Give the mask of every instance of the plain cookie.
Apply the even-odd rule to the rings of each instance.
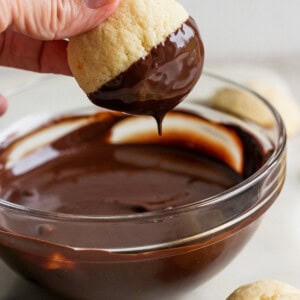
[[[290,295],[280,296],[277,297],[273,300],[300,300],[300,294],[288,294]]]
[[[278,281],[272,280],[267,281],[259,281],[251,284],[245,285],[239,288],[228,297],[227,300],[300,300],[300,290],[296,289],[296,288],[284,283]]]
[[[213,106],[217,108],[250,120],[266,128],[271,128],[274,124],[273,116],[263,102],[259,101],[255,96],[240,89],[234,88],[225,88],[217,91],[211,100]],[[286,126],[288,136],[290,137],[296,134],[300,127],[300,112],[299,107],[296,101],[289,92],[279,86],[273,85],[267,82],[259,81],[253,81],[247,85],[247,86],[254,91],[263,97],[271,104],[275,107],[281,116]]]
[[[292,95],[289,90],[285,89],[282,87],[270,84],[270,83],[259,81],[253,81],[248,83],[248,87],[256,92],[262,96],[272,104],[277,110],[281,116],[285,124],[288,136],[290,137],[294,135],[299,131],[300,125],[300,112],[299,105],[296,100]]]

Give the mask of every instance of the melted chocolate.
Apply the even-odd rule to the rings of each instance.
[[[182,149],[156,145],[104,145],[95,141],[90,147],[86,147],[72,151],[64,150],[58,158],[54,159],[35,169],[27,172],[22,176],[18,177],[12,176],[6,182],[9,188],[3,197],[8,201],[35,209],[65,213],[96,215],[119,215],[168,209],[197,201],[219,193],[235,185],[241,181],[242,177],[221,163]],[[36,155],[46,156],[50,149],[45,149]],[[94,130],[91,126],[88,130]]]
[[[176,241],[211,229],[248,210],[258,199],[260,192],[253,186],[239,195],[200,209],[194,209],[178,215],[129,220],[121,223],[111,221],[69,222],[58,219],[35,218],[33,222],[29,214],[22,223],[22,215],[3,209],[3,220],[0,227],[0,255],[8,264],[23,275],[69,299],[84,300],[109,299],[115,300],[140,299],[172,299],[199,285],[223,268],[230,261],[246,242],[255,229],[255,223],[250,227],[251,218],[209,237],[159,249],[122,251],[111,252],[107,247],[130,248],[132,243],[146,247],[153,242]],[[258,141],[249,133],[239,128],[216,124],[221,131],[227,131],[241,141],[241,152],[245,157],[244,169],[239,173],[225,164],[224,152],[213,143],[197,147],[188,132],[177,134],[171,131],[161,137],[156,136],[152,143],[139,142],[117,145],[110,142],[112,128],[126,117],[113,113],[101,113],[96,122],[68,134],[49,145],[29,154],[8,171],[0,170],[1,196],[10,201],[37,210],[90,215],[109,215],[138,214],[151,211],[162,211],[166,213],[172,208],[195,202],[225,190],[240,182],[263,163],[266,156]],[[48,123],[45,127],[72,121],[72,117]],[[197,117],[185,112],[172,112],[170,114],[179,114],[188,119]],[[252,218],[256,219],[266,210],[268,206],[262,206]],[[0,152],[0,166],[7,154],[4,147]],[[254,156],[244,149],[251,147]],[[17,146],[17,140],[6,147]]]
[[[220,161],[201,153],[178,146],[159,144],[143,144],[115,145],[107,142],[110,127],[125,117],[113,115],[104,122],[98,122],[75,131],[34,153],[25,160],[1,177],[2,189],[2,196],[5,200],[34,209],[64,213],[95,215],[120,215],[168,209],[192,203],[217,194],[237,184],[243,180],[243,176],[237,173]],[[47,161],[39,167],[34,167],[40,156]],[[48,160],[47,156],[51,157],[56,152],[56,158]],[[16,174],[22,169],[22,174]]]
[[[97,91],[89,94],[88,96],[93,103],[99,106],[118,111],[139,115],[150,115],[154,116],[158,123],[160,133],[161,131],[161,123],[166,113],[170,111],[186,97],[192,89],[198,80],[202,71],[204,59],[204,47],[198,31],[197,25],[193,19],[189,18],[182,26],[182,27],[168,37],[165,42],[152,49],[150,54],[134,63],[128,70],[119,75],[114,79],[103,86]]]

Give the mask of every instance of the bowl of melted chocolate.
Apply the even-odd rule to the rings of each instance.
[[[229,86],[247,93],[251,92],[220,78],[205,74],[190,99],[166,116],[163,123],[163,134],[159,136],[154,118],[141,116],[136,117],[91,107],[69,110],[76,104],[81,107],[83,95],[66,79],[44,83],[11,99],[11,112],[13,107],[29,111],[25,118],[20,120],[17,112],[9,113],[0,121],[2,125],[0,154],[0,254],[2,259],[14,270],[29,280],[53,292],[58,297],[82,300],[107,299],[183,299],[184,295],[223,270],[246,244],[260,223],[263,215],[271,206],[281,191],[285,175],[285,132],[280,116],[262,99],[274,118],[272,125],[264,127],[251,121],[216,109],[209,102],[217,90]],[[47,101],[37,95],[47,95]]]

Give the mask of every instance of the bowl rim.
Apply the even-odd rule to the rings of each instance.
[[[287,137],[285,127],[282,118],[275,108],[263,97],[249,88],[232,80],[205,70],[203,73],[207,78],[218,80],[239,88],[254,96],[265,104],[273,116],[278,130],[278,146],[263,165],[252,175],[237,185],[221,193],[193,203],[167,210],[161,210],[152,212],[140,213],[116,216],[99,216],[77,215],[61,213],[50,212],[31,209],[21,205],[16,204],[0,199],[0,208],[4,208],[18,213],[22,213],[28,216],[57,221],[72,222],[114,222],[139,221],[156,218],[168,217],[195,210],[214,204],[222,202],[239,194],[252,187],[269,173],[284,153],[287,141]],[[230,221],[220,226],[225,226],[226,228],[231,225],[230,222],[238,223],[254,213],[268,201],[262,201],[237,217]]]

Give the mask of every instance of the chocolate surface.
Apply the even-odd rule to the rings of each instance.
[[[94,215],[116,215],[137,213],[168,209],[195,202],[217,194],[241,182],[243,177],[221,162],[201,153],[178,146],[159,144],[144,144],[114,145],[107,142],[110,127],[125,117],[121,116],[113,116],[104,122],[91,124],[68,135],[41,149],[1,176],[2,196],[5,200],[34,209],[66,213]],[[45,161],[41,166],[35,167],[36,161],[40,161],[39,156]],[[16,175],[20,169],[23,173]],[[56,157],[52,159],[54,152]]]
[[[67,213],[93,215],[114,215],[138,213],[172,208],[185,204],[189,204],[219,193],[235,185],[241,181],[242,177],[224,164],[213,160],[205,156],[201,156],[183,149],[156,145],[104,145],[95,141],[91,146],[73,151],[64,150],[59,157],[46,163],[40,167],[30,171],[19,177],[11,176],[4,183],[9,187],[4,196],[5,200],[34,209]],[[50,149],[43,149],[38,155],[46,156]],[[96,130],[97,128],[88,128],[86,133],[90,135],[90,130]],[[213,172],[215,176],[211,176]]]
[[[134,63],[128,70],[122,73],[96,91],[88,95],[91,101],[96,105],[113,110],[139,115],[152,115],[157,120],[160,130],[162,121],[166,113],[170,111],[184,99],[192,89],[198,80],[202,71],[204,60],[204,47],[195,22],[191,17],[182,26],[182,27],[168,37],[165,42],[152,49],[151,53],[147,56]]]
[[[135,245],[147,247],[153,243],[160,243],[183,239],[214,228],[216,224],[223,224],[230,218],[248,210],[258,198],[258,190],[254,186],[235,197],[202,209],[176,215],[143,219],[138,218],[118,223],[113,221],[79,221],[45,218],[39,214],[36,219],[26,214],[24,224],[20,215],[15,218],[9,213],[1,213],[2,221],[0,225],[0,255],[13,268],[31,280],[69,299],[84,300],[113,299],[172,299],[197,286],[224,267],[241,248],[255,229],[256,224],[246,227],[251,220],[243,222],[236,228],[230,228],[206,239],[198,239],[175,246],[143,250],[106,250],[110,247],[121,249]],[[124,121],[135,118],[113,113],[100,113],[92,123],[68,134],[37,151],[30,152],[10,169],[4,171],[4,164],[8,154],[4,146],[0,153],[0,169],[1,197],[11,202],[40,211],[106,216],[113,215],[135,214],[139,216],[146,212],[158,211],[168,213],[174,208],[200,201],[204,198],[221,192],[239,183],[264,163],[266,156],[259,142],[250,133],[239,128],[221,124],[212,124],[221,131],[225,130],[241,142],[239,150],[244,157],[244,168],[238,173],[225,163],[226,154],[212,142],[201,140],[200,146],[194,142],[202,137],[186,132],[167,131],[162,137],[151,138],[151,142],[145,142],[145,134],[134,142],[114,144],[110,142],[113,134],[112,128]],[[185,112],[171,112],[168,116],[179,115],[187,122],[191,119],[211,125],[209,121]],[[50,122],[36,131],[65,122],[69,124],[73,119],[67,117]],[[17,140],[5,145],[12,149],[18,144]],[[261,207],[254,219],[268,207]],[[255,156],[244,149],[251,147]]]

